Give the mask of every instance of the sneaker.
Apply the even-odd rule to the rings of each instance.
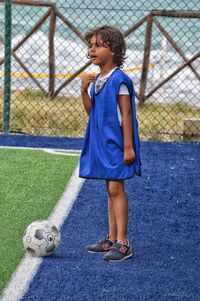
[[[129,258],[132,257],[132,247],[129,241],[128,240],[128,244],[126,244],[122,241],[118,240],[117,242],[113,244],[108,253],[103,256],[104,260],[109,261],[121,261]]]
[[[114,243],[110,240],[109,239],[109,235],[106,235],[108,236],[104,236],[106,237],[97,243],[98,244],[90,245],[86,246],[86,251],[90,252],[91,253],[104,252],[108,252],[113,244]]]

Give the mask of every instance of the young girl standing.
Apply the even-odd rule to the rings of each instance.
[[[124,186],[124,180],[133,177],[135,174],[141,176],[139,145],[140,147],[135,107],[135,97],[133,84],[130,78],[120,69],[123,65],[125,57],[126,47],[122,33],[118,30],[109,26],[103,26],[90,31],[86,33],[85,38],[88,43],[89,47],[88,55],[94,65],[98,65],[100,69],[100,74],[96,77],[89,75],[83,78],[81,86],[81,94],[84,107],[89,117],[80,162],[80,167],[79,176],[84,178],[93,179],[105,179],[108,196],[108,205],[109,231],[107,236],[96,244],[87,246],[86,249],[89,252],[105,252],[104,259],[111,261],[120,261],[128,258],[132,256],[132,247],[127,237],[128,211],[128,202]],[[89,97],[88,89],[91,82],[92,84]]]

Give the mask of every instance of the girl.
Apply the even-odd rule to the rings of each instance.
[[[136,174],[141,175],[140,165],[139,140],[135,108],[135,100],[133,83],[129,77],[120,69],[123,65],[125,57],[126,47],[122,33],[118,30],[109,26],[103,26],[90,31],[86,33],[85,38],[89,45],[88,55],[94,65],[98,65],[100,69],[100,74],[96,77],[89,75],[83,78],[81,86],[81,94],[84,107],[89,117],[80,162],[80,167],[79,176],[84,178],[101,179],[105,179],[108,195],[108,204],[109,232],[107,236],[96,244],[87,246],[86,249],[89,252],[106,252],[103,259],[111,261],[118,261],[126,259],[132,256],[132,247],[127,238],[128,210],[128,202],[124,187],[124,180],[132,177]],[[88,90],[90,83],[92,83],[91,91],[89,97]]]

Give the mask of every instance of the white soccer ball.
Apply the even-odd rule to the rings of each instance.
[[[46,220],[39,220],[31,223],[26,229],[24,233],[23,240],[23,244],[25,249],[30,255],[38,257],[48,256],[53,254],[59,246],[61,239],[60,233],[56,226],[50,222]]]

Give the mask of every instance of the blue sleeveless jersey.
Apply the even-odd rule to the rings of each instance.
[[[120,69],[116,69],[102,88],[96,95],[94,91],[94,84],[92,85],[91,92],[92,109],[90,113],[85,135],[83,147],[80,160],[79,176],[85,178],[118,180],[122,180],[133,177],[135,174],[139,176],[141,175],[140,145],[136,115],[135,102],[135,96],[133,84],[130,78]],[[130,94],[132,110],[133,130],[133,143],[136,159],[132,164],[128,165],[124,163],[124,144],[122,128],[119,123],[117,111],[117,104],[120,86],[123,82],[126,85]]]

